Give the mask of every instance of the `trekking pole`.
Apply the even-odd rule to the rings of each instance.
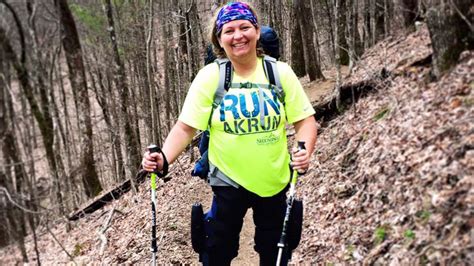
[[[276,266],[280,266],[283,251],[286,245],[287,229],[294,200],[295,196],[295,189],[297,181],[298,173],[298,172],[292,169],[292,174],[291,178],[290,183],[289,197],[287,201],[287,206],[285,215],[283,225],[282,233],[278,244],[277,245],[279,249],[278,254]],[[303,141],[298,141],[298,150],[302,150],[306,149],[305,146],[305,142]]]
[[[152,223],[152,227],[151,234],[152,232],[151,242],[152,262],[152,266],[156,266],[157,241],[156,236],[156,178],[157,176],[155,172],[151,172],[150,176],[151,182],[150,184],[151,188],[151,195]],[[153,144],[151,144],[148,148],[149,153],[152,154],[150,153],[161,152],[160,151],[159,147]]]
[[[152,214],[152,234],[151,243],[152,261],[152,265],[155,266],[156,264],[157,243],[156,234],[156,182],[157,176],[163,178],[167,175],[168,171],[168,163],[166,158],[162,150],[156,145],[152,144],[147,147],[150,154],[153,153],[161,153],[163,158],[163,167],[162,171],[157,171],[156,169],[150,174],[151,182],[151,192]]]

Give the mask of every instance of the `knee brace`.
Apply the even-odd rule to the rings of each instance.
[[[192,247],[194,251],[198,253],[202,253],[204,251],[205,243],[205,238],[204,219],[204,215],[203,211],[202,206],[200,203],[196,203],[192,205],[191,220],[191,235]]]
[[[213,258],[215,253],[222,257],[228,257],[230,260],[237,256],[239,245],[237,237],[236,241],[231,241],[222,233],[232,229],[222,223],[217,222],[212,216],[212,212],[204,213],[201,203],[196,203],[192,206],[191,221],[191,238],[193,250],[201,255],[206,254],[206,256],[211,255]]]
[[[290,216],[288,230],[288,248],[290,252],[294,250],[299,244],[301,237],[302,232],[303,212],[303,204],[302,200],[297,200],[295,199],[293,203],[293,204]]]

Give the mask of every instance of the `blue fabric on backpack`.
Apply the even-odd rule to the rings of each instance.
[[[205,130],[202,134],[199,144],[199,150],[201,157],[196,163],[194,168],[191,173],[192,176],[198,176],[203,179],[206,179],[209,171],[208,151],[209,141],[209,131]]]
[[[206,152],[207,152],[209,144],[209,138],[210,134],[209,130],[205,130],[202,134],[199,145],[199,151],[201,155],[201,156]]]
[[[262,26],[261,29],[260,39],[260,43],[265,53],[270,56],[278,60],[280,56],[279,47],[279,39],[278,35],[275,31],[275,30],[268,26]]]

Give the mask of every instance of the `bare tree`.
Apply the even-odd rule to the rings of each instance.
[[[336,32],[340,35],[338,37],[337,35],[338,41],[338,45],[334,49],[338,49],[339,57],[339,64],[344,65],[348,65],[350,60],[349,58],[347,38],[346,37],[346,32],[347,24],[346,17],[348,16],[347,12],[348,8],[348,5],[346,0],[341,0],[338,9],[339,7],[339,15],[338,13],[339,19],[335,22],[335,26],[337,22],[338,31]]]
[[[51,174],[54,178],[56,199],[59,206],[59,212],[62,216],[65,212],[63,202],[63,198],[61,194],[61,184],[58,171],[58,165],[53,148],[54,142],[53,120],[49,112],[49,108],[45,91],[40,91],[40,104],[33,93],[34,91],[33,87],[30,82],[31,78],[27,68],[26,57],[25,37],[23,28],[14,9],[3,0],[0,0],[9,10],[12,14],[17,28],[20,41],[20,57],[18,58],[10,42],[9,42],[4,29],[0,26],[0,46],[4,52],[5,60],[12,65],[20,85],[22,91],[27,100],[31,110],[40,130],[47,159]],[[45,86],[38,89],[44,90]]]
[[[112,46],[112,50],[114,62],[114,77],[116,85],[120,91],[120,117],[121,126],[124,131],[122,136],[125,143],[125,148],[124,148],[126,157],[125,170],[128,178],[132,180],[134,176],[132,170],[138,167],[140,160],[140,155],[138,151],[140,146],[138,141],[138,137],[132,128],[130,112],[129,114],[130,98],[129,89],[126,81],[125,68],[119,53],[116,34],[115,33],[115,25],[112,10],[112,5],[110,0],[104,0],[104,6],[108,23],[108,29]]]
[[[473,25],[474,17],[474,11],[472,1],[466,0],[427,0],[427,5],[429,8],[426,15],[427,19],[428,27],[432,41],[433,49],[433,60],[434,66],[433,71],[434,75],[438,78],[456,63],[462,51],[466,49],[474,49],[474,29]]]
[[[312,81],[320,78],[324,78],[316,56],[316,48],[313,41],[313,32],[315,31],[312,23],[307,23],[306,19],[312,17],[311,10],[308,5],[308,1],[295,0],[296,9],[299,15],[297,20],[298,20],[299,27],[302,41],[303,41],[303,50],[305,70],[309,77],[310,81]]]
[[[373,45],[383,38],[385,38],[386,31],[385,22],[387,13],[385,9],[386,5],[385,4],[385,0],[371,0],[373,1],[371,5],[371,20],[372,38],[371,38],[373,41],[372,45]]]
[[[316,53],[317,65],[321,66],[321,58],[320,35],[320,31],[321,25],[318,25],[316,17],[317,17],[317,12],[314,1],[310,1],[310,8],[311,12],[312,22],[314,28],[313,37],[316,48]]]
[[[304,62],[305,58],[304,57],[304,50],[303,46],[304,46],[301,32],[302,30],[298,19],[291,21],[291,58],[290,63],[291,61],[291,66],[298,77],[302,77],[306,74],[306,70]],[[293,18],[297,18],[299,10],[298,1],[293,1],[291,13]]]
[[[341,20],[340,13],[340,8],[341,0],[334,0],[334,35],[335,37],[334,44],[336,47],[334,50],[335,51],[336,73],[336,78],[335,89],[334,91],[336,100],[336,104],[338,111],[340,108],[341,103],[340,90],[341,83],[340,54],[340,49],[337,48],[338,44],[339,46],[339,35],[340,37],[339,30],[339,25],[340,25],[339,21]]]
[[[155,83],[152,75],[154,75],[153,70],[151,65],[152,63],[152,43],[154,31],[154,25],[153,21],[154,13],[154,0],[149,0],[149,3],[147,17],[147,28],[146,51],[146,64],[147,82],[148,86],[145,99],[145,106],[151,110],[146,113],[147,117],[146,122],[146,129],[148,133],[148,140],[153,143],[157,143],[157,139],[162,138],[156,133],[158,132],[157,127],[157,114],[160,113],[155,111],[156,105],[156,96]]]
[[[345,31],[346,35],[348,51],[349,59],[349,70],[351,70],[357,60],[358,57],[362,54],[363,50],[363,45],[359,31],[359,18],[358,7],[361,0],[347,0],[346,5],[347,5],[346,10],[346,27]]]
[[[90,106],[84,66],[82,55],[82,50],[75,22],[68,5],[67,0],[55,0],[55,4],[59,12],[63,35],[62,42],[66,57],[72,89],[78,93],[79,119],[79,124],[81,132],[81,153],[80,157],[81,164],[78,169],[81,169],[81,179],[83,183],[85,194],[89,197],[93,197],[102,191],[102,187],[99,181],[95,165],[93,144],[92,139],[93,138],[92,125],[90,114]]]
[[[418,16],[418,9],[419,1],[417,0],[399,0],[398,3],[402,15],[404,27],[408,29],[414,30],[415,29],[415,25],[414,24],[415,20]]]
[[[5,78],[2,76],[0,90],[0,125],[1,123],[0,131],[1,149],[0,153],[3,155],[3,159],[5,170],[0,169],[0,186],[7,190],[15,193],[21,195],[24,190],[26,178],[19,152],[16,139],[13,128],[13,104],[11,98],[11,91],[7,92],[7,90],[10,86],[6,82]],[[16,242],[21,252],[23,261],[28,262],[24,239],[26,232],[25,220],[24,213],[20,210],[12,206],[7,200],[5,206],[7,221],[12,231],[12,237]],[[1,73],[5,73],[8,66],[5,63],[5,50],[0,49],[0,57],[1,61],[0,66]],[[2,35],[0,32],[0,39]],[[4,30],[0,28],[0,31]]]
[[[195,1],[191,1],[188,8],[186,5],[183,6],[185,9],[184,16],[185,14],[186,36],[188,64],[188,82],[192,80],[197,73],[198,72],[201,60],[199,55],[201,50],[199,46],[199,41],[202,37],[199,33],[198,25],[200,24],[199,21],[197,6]],[[182,99],[180,102],[180,107],[184,101],[184,95],[179,95]]]

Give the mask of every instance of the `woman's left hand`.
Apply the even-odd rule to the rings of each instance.
[[[304,174],[308,170],[310,161],[310,155],[306,149],[301,149],[293,148],[292,153],[292,160],[290,164],[293,169],[297,171],[299,172],[297,173]]]

